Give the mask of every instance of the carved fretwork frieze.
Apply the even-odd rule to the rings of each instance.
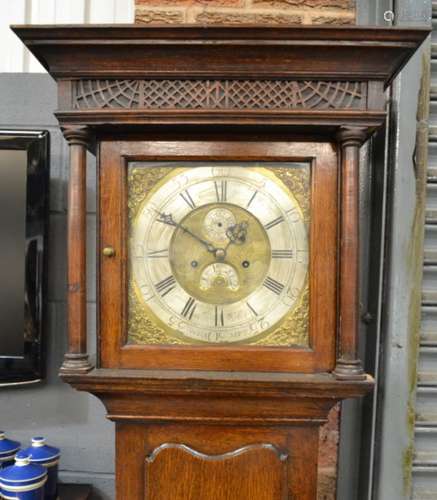
[[[286,110],[299,109],[330,110],[365,109],[367,104],[367,83],[354,81],[308,81],[286,80],[215,80],[193,79],[175,80],[163,79],[159,80],[131,79],[89,79],[76,81],[73,86],[73,108],[77,110],[98,109],[145,109],[232,110]]]

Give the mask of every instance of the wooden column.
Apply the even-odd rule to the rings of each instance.
[[[67,127],[62,130],[70,148],[70,173],[68,193],[68,227],[67,231],[68,261],[68,351],[65,355],[63,364],[61,368],[61,374],[82,373],[88,372],[93,368],[88,359],[87,348],[86,277],[86,147],[89,141],[88,127]]]
[[[344,128],[339,131],[337,138],[341,148],[340,187],[340,264],[339,291],[338,356],[334,373],[337,379],[361,380],[366,378],[361,362],[358,356],[358,342],[360,309],[359,290],[359,254],[360,250],[359,241],[359,157],[360,149],[367,136],[363,128]]]

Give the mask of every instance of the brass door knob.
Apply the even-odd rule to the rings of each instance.
[[[105,247],[102,252],[105,257],[111,257],[115,256],[115,249],[113,247],[107,246],[109,247]]]

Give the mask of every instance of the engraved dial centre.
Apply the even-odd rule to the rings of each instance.
[[[230,304],[240,301],[249,295],[262,284],[267,274],[271,259],[270,241],[264,228],[257,218],[241,207],[229,203],[208,204],[191,211],[180,223],[182,227],[175,230],[170,244],[169,251],[173,274],[180,285],[190,296],[211,304]],[[215,250],[210,253],[201,242],[193,238],[192,233],[212,244]],[[250,262],[250,266],[244,266],[242,262]],[[197,266],[191,265],[194,260]]]

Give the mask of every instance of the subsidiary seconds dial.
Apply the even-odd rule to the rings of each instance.
[[[308,260],[308,248],[307,233],[301,210],[292,193],[268,169],[231,166],[212,166],[177,169],[163,179],[147,198],[133,223],[131,235],[132,271],[136,290],[144,307],[148,309],[170,335],[182,335],[188,340],[217,343],[249,341],[276,327],[296,304],[306,283]]]

